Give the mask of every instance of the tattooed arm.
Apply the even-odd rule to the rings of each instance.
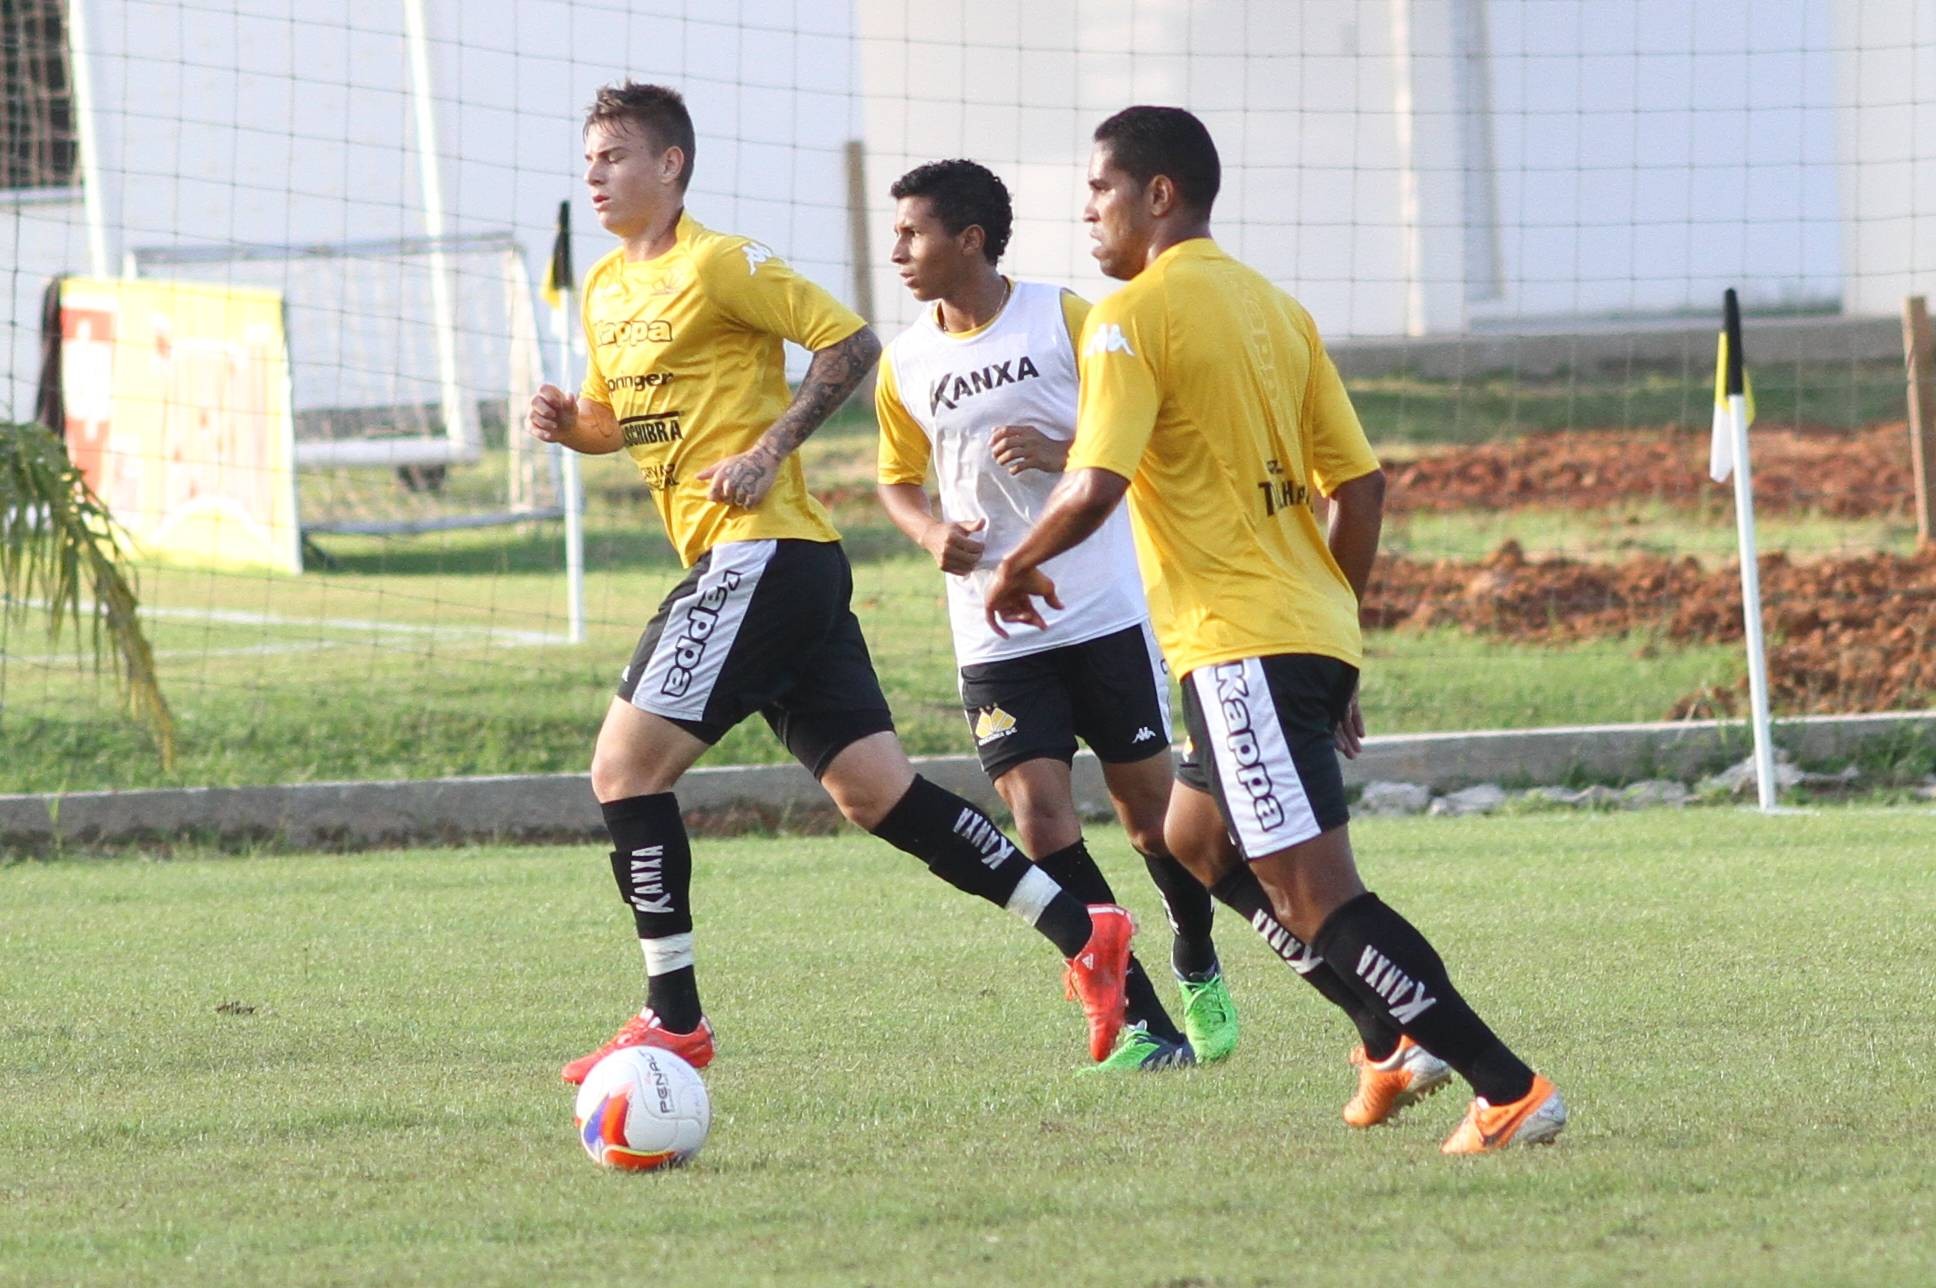
[[[694,476],[711,482],[710,499],[749,509],[760,505],[776,480],[781,463],[846,400],[878,359],[883,346],[871,328],[866,327],[816,353],[790,406],[748,451],[723,459]]]

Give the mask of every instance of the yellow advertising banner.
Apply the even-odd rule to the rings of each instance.
[[[289,366],[279,293],[259,289],[171,280],[66,278],[61,287],[61,377],[68,455],[145,554],[196,565],[265,567],[301,572]]]

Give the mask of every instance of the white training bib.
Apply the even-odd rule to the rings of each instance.
[[[952,523],[985,519],[982,563],[966,576],[945,576],[957,660],[960,665],[1024,655],[1100,637],[1142,621],[1147,613],[1126,505],[1119,505],[1096,533],[1075,548],[1041,565],[1065,607],[1057,613],[1038,603],[1048,628],[1011,627],[1008,640],[997,635],[985,624],[983,592],[996,564],[1018,543],[1040,513],[1061,475],[1032,469],[1013,476],[992,456],[990,437],[1000,425],[1026,425],[1065,443],[1074,437],[1078,371],[1058,286],[1017,281],[1002,311],[987,327],[963,337],[941,330],[933,307],[891,344],[888,353],[902,404],[930,439],[943,517]]]

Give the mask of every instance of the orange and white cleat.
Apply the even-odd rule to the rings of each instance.
[[[1357,1091],[1342,1111],[1343,1120],[1352,1127],[1368,1128],[1393,1119],[1399,1111],[1437,1092],[1451,1080],[1451,1068],[1407,1036],[1401,1036],[1398,1045],[1385,1060],[1371,1062],[1362,1043],[1351,1052],[1349,1062],[1360,1070]]]
[[[1475,1098],[1462,1121],[1441,1147],[1444,1154],[1476,1154],[1500,1151],[1509,1147],[1550,1143],[1566,1125],[1567,1112],[1561,1097],[1551,1082],[1536,1073],[1531,1087],[1525,1096],[1508,1104],[1492,1106],[1484,1098]]]
[[[715,1056],[714,1033],[709,1021],[702,1017],[697,1027],[690,1033],[676,1033],[666,1029],[656,1014],[648,1008],[626,1022],[611,1039],[595,1050],[563,1065],[560,1076],[567,1084],[580,1085],[592,1068],[603,1058],[620,1049],[637,1046],[649,1046],[668,1051],[678,1056],[695,1069],[704,1069]]]
[[[1089,1043],[1092,1060],[1099,1063],[1108,1058],[1125,1020],[1125,987],[1130,945],[1136,926],[1128,910],[1115,904],[1091,904],[1087,907],[1092,920],[1092,935],[1079,953],[1069,961],[1065,979],[1066,997],[1080,1002],[1089,1026]]]

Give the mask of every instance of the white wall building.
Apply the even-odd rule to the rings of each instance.
[[[1090,130],[1130,101],[1183,103],[1207,118],[1226,159],[1218,236],[1305,300],[1333,337],[1555,329],[1610,318],[1711,314],[1724,286],[1737,285],[1751,310],[1823,308],[1886,314],[1936,266],[1936,0],[762,0],[422,0],[445,232],[515,231],[539,275],[557,200],[578,195],[579,116],[597,84],[625,75],[680,84],[693,107],[701,140],[691,207],[703,221],[756,235],[890,326],[910,317],[909,301],[885,263],[891,179],[918,162],[954,154],[981,158],[1009,180],[1019,208],[1010,267],[1101,293],[1078,219]],[[118,267],[133,247],[242,242],[312,243],[422,235],[428,228],[404,5],[391,0],[235,0],[218,8],[172,0],[9,0],[5,21],[77,19],[74,121],[91,125],[91,163],[51,183],[0,183],[0,291],[11,306],[0,348],[0,396],[14,418],[31,412],[41,290],[52,275]],[[845,147],[862,138],[871,280],[856,286]],[[581,269],[605,242],[580,202],[576,227]]]
[[[623,76],[674,83],[685,92],[699,131],[691,210],[704,222],[761,237],[844,297],[851,294],[845,145],[859,133],[850,9],[845,5],[788,0],[627,0],[622,4],[537,0],[421,0],[446,234],[512,230],[527,249],[533,283],[541,277],[558,201],[573,198],[578,271],[611,245],[582,200],[580,123],[595,88]],[[322,243],[420,236],[428,232],[405,10],[396,0],[241,0],[215,7],[172,0],[23,0],[27,6],[71,12],[84,20],[77,90],[91,91],[96,175],[102,266],[115,273],[133,248],[239,242]],[[0,346],[0,412],[31,415],[42,289],[51,276],[94,269],[82,175],[67,185],[0,192],[0,288],[11,310]]]

